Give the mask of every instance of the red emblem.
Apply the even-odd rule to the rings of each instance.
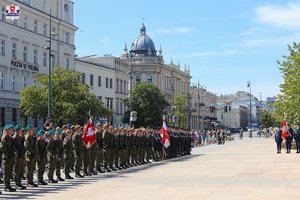
[[[16,6],[12,5],[10,7],[10,12],[15,12],[15,7]]]

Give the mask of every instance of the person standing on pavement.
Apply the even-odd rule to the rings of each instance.
[[[74,178],[70,176],[71,164],[71,160],[73,152],[72,140],[71,139],[72,135],[72,131],[71,130],[67,130],[66,132],[66,136],[64,140],[63,141],[64,159],[64,165],[65,179],[74,179]]]
[[[56,145],[56,140],[54,138],[54,129],[52,129],[47,132],[48,137],[47,154],[49,164],[48,175],[48,182],[51,183],[57,183],[57,181],[53,179],[54,172],[56,164],[57,156],[57,150],[58,152]]]
[[[76,132],[75,132],[72,137],[72,141],[74,154],[75,162],[75,177],[78,178],[83,178],[84,176],[80,174],[80,168],[82,167],[83,161],[83,152],[85,147],[84,146],[81,130],[81,126],[76,124],[75,129]]]
[[[12,135],[14,131],[14,126],[11,124],[4,126],[4,130],[1,141],[2,145],[2,150],[3,152],[2,157],[3,161],[4,177],[4,191],[14,192],[17,190],[16,189],[11,187],[10,183],[12,175],[13,170],[14,156],[14,147]]]
[[[33,182],[33,174],[35,169],[36,163],[36,151],[37,153],[36,146],[36,138],[34,135],[34,131],[31,125],[29,125],[26,127],[27,131],[25,138],[25,147],[26,151],[25,156],[26,156],[27,172],[27,182],[29,187],[38,187],[38,185]]]
[[[21,180],[23,175],[23,171],[25,167],[26,160],[25,159],[25,148],[24,143],[25,139],[24,137],[22,128],[18,125],[14,127],[15,131],[15,134],[13,138],[14,139],[15,151],[15,157],[14,176],[15,182],[17,189],[26,189],[26,186],[24,186],[21,184]]]
[[[294,138],[296,143],[296,153],[300,153],[300,123],[298,123],[297,127],[294,134]]]
[[[281,145],[283,140],[282,137],[282,130],[280,126],[279,125],[278,129],[275,134],[275,141],[277,145],[277,153],[281,153]]]
[[[38,138],[37,139],[37,157],[38,175],[38,183],[41,185],[47,185],[46,181],[45,183],[43,177],[45,170],[45,168],[47,160],[47,143],[45,139],[45,131],[43,130],[39,130],[37,134]]]
[[[292,129],[290,124],[287,124],[287,128],[288,134],[286,138],[286,147],[287,153],[290,153],[291,149],[291,147],[294,135],[294,130]]]
[[[57,181],[65,181],[61,176],[61,167],[63,163],[63,139],[62,141],[63,134],[61,129],[60,129],[55,132],[55,138],[57,153],[56,166],[55,164],[56,171]]]

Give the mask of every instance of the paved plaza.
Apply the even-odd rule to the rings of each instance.
[[[296,154],[293,150],[291,154],[286,154],[284,150],[282,154],[276,154],[276,145],[273,139],[258,138],[245,138],[242,141],[237,139],[224,145],[211,145],[193,149],[193,155],[168,161],[160,162],[112,173],[103,174],[82,179],[75,179],[73,180],[26,190],[13,193],[3,192],[0,198],[9,199],[73,199],[86,199],[90,200],[94,199],[125,200],[133,199],[140,200],[144,199],[155,200],[176,199],[180,200],[191,199],[212,200],[216,199],[229,200],[236,200],[245,199],[249,200],[258,199],[266,200],[285,199],[298,199],[300,196],[299,190],[300,186],[300,154]],[[3,191],[3,184],[0,189]]]

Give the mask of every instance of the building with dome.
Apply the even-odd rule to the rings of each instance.
[[[168,65],[164,61],[162,48],[160,47],[157,56],[157,51],[154,43],[151,38],[147,35],[146,28],[144,24],[141,25],[139,36],[135,39],[131,45],[131,49],[128,51],[126,43],[125,46],[124,51],[120,58],[128,62],[131,68],[132,83],[131,86],[132,88],[137,83],[141,81],[151,83],[158,87],[165,96],[167,100],[171,106],[167,110],[167,120],[170,122],[173,116],[173,112],[172,108],[174,95],[178,93],[182,93],[184,95],[189,99],[189,89],[191,76],[189,66],[184,66],[183,71],[179,63],[177,65],[173,63],[173,59]],[[189,104],[187,104],[186,109],[186,114],[189,115]],[[189,122],[186,122],[186,127],[189,127]]]

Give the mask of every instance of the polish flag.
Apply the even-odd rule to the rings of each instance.
[[[163,125],[161,129],[160,128],[160,133],[162,140],[162,142],[165,148],[168,148],[170,146],[170,142],[169,138],[168,129],[166,125],[165,121],[163,121]]]
[[[85,148],[89,148],[95,143],[96,139],[95,131],[93,123],[91,118],[90,118],[86,127],[84,131],[83,139],[84,145],[87,147]]]
[[[285,120],[283,120],[282,123],[282,139],[284,139],[285,140],[288,135],[287,125]]]

